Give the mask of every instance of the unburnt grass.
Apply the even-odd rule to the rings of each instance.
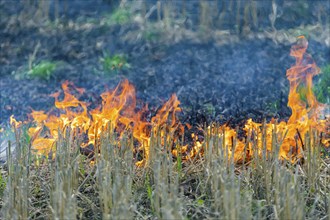
[[[229,153],[232,149],[225,145],[223,133],[218,129],[212,132],[209,128],[204,130],[204,142],[199,154],[185,161],[182,155],[172,155],[172,148],[183,143],[175,143],[172,132],[165,135],[163,128],[153,130],[150,142],[150,150],[147,161],[140,167],[135,165],[142,152],[137,152],[132,135],[128,132],[119,139],[111,128],[104,129],[99,141],[97,152],[88,156],[81,154],[80,146],[84,139],[73,130],[59,131],[61,134],[56,142],[56,151],[52,152],[47,158],[35,155],[31,148],[32,139],[24,134],[24,128],[14,128],[16,140],[8,143],[7,163],[2,167],[1,175],[7,185],[1,197],[1,219],[47,219],[51,218],[64,219],[195,219],[208,218],[241,219],[330,219],[330,159],[323,151],[317,132],[311,131],[306,135],[303,155],[294,163],[278,158],[281,140],[273,131],[272,152],[266,151],[266,141],[262,150],[255,150],[253,158],[244,158],[238,163],[234,163],[234,157]],[[252,149],[257,149],[256,141],[251,141]],[[15,147],[15,153],[11,153],[10,148]]]

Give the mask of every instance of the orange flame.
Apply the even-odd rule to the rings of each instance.
[[[320,69],[316,65],[310,55],[306,53],[308,43],[304,36],[299,36],[297,44],[292,46],[290,55],[296,58],[296,64],[287,70],[287,77],[290,83],[290,91],[288,99],[288,106],[292,109],[292,114],[287,123],[285,122],[275,123],[274,120],[267,124],[263,125],[252,121],[252,119],[248,119],[244,127],[247,137],[246,141],[238,140],[233,141],[237,136],[236,131],[225,125],[220,127],[218,131],[214,131],[213,134],[218,134],[224,141],[224,145],[228,150],[228,157],[233,156],[234,161],[238,162],[244,159],[248,160],[254,156],[256,152],[259,156],[265,148],[267,154],[273,151],[274,142],[281,143],[279,151],[279,157],[294,162],[303,156],[303,150],[305,143],[305,136],[312,128],[329,135],[329,119],[325,120],[318,119],[326,105],[319,103],[314,95],[312,88],[312,77],[320,73]],[[307,103],[300,99],[300,95],[298,91],[299,86],[305,86]],[[329,145],[329,140],[324,137],[320,140],[327,148]],[[275,132],[278,139],[274,140],[273,134]],[[201,144],[196,144],[195,146],[201,147]]]
[[[305,140],[305,136],[312,128],[325,133],[329,133],[329,121],[323,120],[319,120],[320,114],[326,106],[317,101],[312,89],[312,77],[320,73],[320,69],[316,65],[310,55],[306,53],[308,43],[304,36],[300,36],[298,39],[297,44],[292,46],[290,55],[296,58],[296,64],[287,70],[287,77],[290,83],[290,91],[288,99],[288,106],[292,109],[292,114],[287,123],[286,122],[274,123],[273,121],[265,125],[265,131],[262,130],[262,124],[253,122],[250,118],[245,125],[244,129],[246,133],[252,133],[247,141],[254,143],[257,147],[257,149],[251,149],[251,143],[243,143],[242,141],[238,141],[235,147],[234,158],[235,161],[239,161],[243,159],[244,153],[246,158],[251,158],[253,155],[253,150],[257,150],[259,155],[265,147],[268,152],[272,151],[273,142],[282,143],[279,150],[279,157],[293,162],[302,157]],[[232,137],[236,137],[236,133],[235,130],[225,127],[226,132],[225,137],[226,146]],[[299,86],[305,86],[307,103],[305,101],[301,100],[298,91]],[[329,146],[329,140],[323,138],[321,141],[325,146]],[[274,129],[277,134],[279,140],[273,140],[273,135]]]
[[[60,101],[61,91],[50,95],[55,98],[55,107],[60,112],[59,116],[52,114],[46,114],[42,111],[32,111],[31,116],[36,126],[29,128],[29,134],[33,139],[32,147],[39,154],[47,155],[54,150],[54,145],[56,140],[59,136],[59,131],[64,132],[69,127],[73,130],[79,128],[79,132],[88,134],[88,142],[84,143],[82,147],[93,145],[96,152],[99,146],[99,137],[109,124],[118,134],[120,138],[125,130],[131,130],[134,138],[139,143],[139,149],[144,152],[144,160],[137,163],[138,165],[142,165],[148,160],[149,154],[151,127],[157,127],[161,128],[166,126],[167,130],[172,133],[181,126],[177,119],[176,113],[181,110],[179,106],[180,103],[174,94],[160,109],[155,116],[151,118],[151,121],[146,121],[143,117],[144,113],[148,111],[147,105],[139,111],[136,110],[136,96],[134,86],[125,79],[112,91],[108,91],[101,94],[102,102],[101,106],[88,111],[87,103],[81,101],[72,93],[75,92],[79,95],[83,94],[84,90],[76,87],[71,82],[65,81],[62,85],[64,98]],[[20,124],[11,116],[11,124],[17,126]]]
[[[89,111],[87,103],[80,101],[78,96],[82,95],[85,90],[75,87],[72,83],[67,81],[62,84],[64,96],[60,101],[61,92],[52,95],[55,99],[55,106],[59,115],[45,113],[41,111],[32,111],[31,116],[36,126],[29,128],[33,149],[39,154],[47,155],[54,151],[54,145],[59,136],[59,131],[64,132],[68,127],[76,132],[87,134],[88,139],[81,147],[93,145],[95,153],[99,150],[99,143],[102,132],[109,126],[118,134],[119,139],[127,129],[131,131],[140,151],[144,152],[144,159],[135,163],[139,166],[146,165],[150,154],[150,141],[153,127],[157,129],[162,137],[167,133],[175,137],[174,142],[183,132],[183,126],[177,118],[177,113],[181,111],[179,100],[175,94],[158,110],[155,116],[148,120],[143,116],[148,112],[148,106],[144,106],[141,110],[137,110],[135,88],[128,80],[124,80],[112,91],[108,91],[101,94],[102,104],[96,108]],[[274,142],[281,143],[279,151],[279,157],[293,162],[302,157],[306,133],[312,128],[325,133],[329,132],[329,121],[319,120],[320,113],[326,106],[317,102],[312,89],[312,78],[321,72],[310,55],[306,54],[308,43],[304,37],[299,37],[297,44],[292,47],[290,55],[296,58],[296,64],[287,70],[287,77],[290,83],[290,91],[288,99],[288,105],[292,110],[292,114],[288,122],[275,123],[275,119],[264,125],[248,119],[243,129],[247,135],[246,140],[237,140],[237,131],[225,125],[216,130],[209,127],[207,132],[216,133],[223,139],[223,146],[227,148],[228,156],[237,162],[251,159],[255,154],[259,155],[265,150],[269,153],[273,151]],[[203,140],[199,140],[197,134],[192,134],[193,145],[188,153],[188,146],[180,146],[171,152],[176,156],[181,152],[183,159],[193,158],[197,155],[203,155]],[[298,91],[299,86],[305,86],[306,92],[306,102],[300,99]],[[15,127],[19,127],[22,123],[16,121],[12,115],[9,122]],[[324,145],[329,146],[329,140],[324,138],[321,140]],[[277,134],[274,140],[274,133]]]

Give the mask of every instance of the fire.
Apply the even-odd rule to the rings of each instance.
[[[290,90],[288,100],[288,105],[292,111],[292,115],[287,122],[274,123],[274,120],[267,124],[263,125],[252,121],[252,119],[248,119],[245,125],[244,130],[248,135],[246,142],[241,141],[237,141],[236,145],[230,147],[233,149],[234,159],[236,162],[240,161],[244,158],[251,158],[255,150],[259,156],[265,147],[268,153],[272,152],[274,144],[273,142],[282,143],[279,150],[279,157],[293,162],[302,157],[303,153],[306,134],[313,129],[326,134],[329,133],[329,119],[325,120],[320,120],[321,113],[327,107],[323,104],[319,103],[314,95],[312,88],[313,84],[312,77],[320,73],[320,69],[316,65],[310,55],[306,53],[308,42],[302,35],[298,39],[297,44],[292,46],[290,54],[296,59],[295,65],[288,69],[286,74],[290,84]],[[227,127],[222,128],[226,146],[229,146],[232,138],[237,136],[236,131]],[[301,100],[298,89],[302,85],[306,91],[306,101]],[[320,140],[325,146],[329,146],[329,140],[324,138]],[[273,135],[275,132],[278,140],[274,140]],[[257,146],[257,149],[252,149],[252,146]]]
[[[137,162],[137,165],[141,165],[148,161],[149,153],[151,130],[152,127],[165,128],[169,132],[177,131],[181,126],[177,119],[177,113],[181,111],[179,105],[180,103],[175,94],[158,110],[157,114],[148,121],[143,117],[148,111],[148,107],[144,106],[141,110],[137,110],[135,87],[125,79],[112,91],[108,91],[101,94],[102,104],[94,109],[88,110],[88,104],[78,100],[80,99],[72,94],[75,93],[79,96],[83,94],[84,90],[76,87],[72,83],[67,81],[62,84],[62,89],[65,97],[60,101],[61,91],[50,96],[55,97],[55,106],[59,115],[51,114],[47,114],[42,111],[32,111],[31,116],[36,126],[29,128],[29,133],[33,140],[32,145],[37,154],[47,155],[55,150],[54,147],[56,141],[59,136],[59,131],[64,132],[69,126],[71,130],[87,135],[88,139],[81,147],[85,147],[92,145],[96,153],[99,149],[99,143],[101,135],[109,125],[117,133],[119,138],[123,135],[126,130],[131,131],[134,138],[138,144],[138,150],[144,151],[144,160]],[[12,124],[18,124],[15,119],[11,118]]]
[[[192,134],[192,145],[177,146],[177,141],[184,133],[184,127],[177,118],[177,114],[181,111],[180,102],[175,94],[148,120],[146,116],[149,111],[147,105],[138,110],[134,86],[127,80],[123,80],[114,90],[101,93],[102,104],[94,109],[90,109],[88,103],[79,100],[80,96],[84,93],[84,89],[75,87],[72,83],[67,81],[62,84],[63,96],[60,91],[54,94],[56,112],[33,111],[30,115],[35,125],[28,130],[32,142],[32,146],[37,154],[48,155],[55,152],[56,141],[59,137],[59,132],[64,132],[69,128],[76,133],[85,135],[87,139],[81,147],[93,146],[94,153],[98,153],[100,144],[100,136],[109,126],[117,135],[118,141],[126,131],[131,132],[136,144],[136,150],[143,152],[143,159],[135,163],[139,166],[146,165],[150,155],[150,143],[152,134],[159,133],[163,140],[167,135],[174,137],[172,151],[174,156],[181,154],[183,159],[187,160],[198,155],[203,156],[204,141],[199,139],[197,134]],[[312,77],[320,73],[320,69],[316,65],[311,56],[306,53],[308,42],[304,37],[299,37],[297,44],[292,47],[290,54],[296,59],[296,63],[287,72],[287,77],[290,83],[290,90],[288,100],[288,105],[293,112],[287,123],[283,121],[278,123],[274,120],[268,123],[255,123],[252,119],[248,119],[243,129],[247,135],[244,140],[237,138],[237,131],[225,125],[216,128],[211,126],[206,129],[206,133],[217,135],[223,140],[223,146],[227,148],[228,156],[236,162],[250,159],[257,155],[261,155],[265,150],[267,154],[274,152],[274,147],[281,143],[279,147],[279,157],[293,162],[303,157],[304,145],[307,133],[312,129],[325,133],[329,133],[329,121],[318,119],[326,106],[317,102],[312,89]],[[298,90],[303,85],[306,91],[306,101],[300,99]],[[14,127],[18,127],[22,124],[11,117],[10,122]],[[322,138],[322,142],[325,146],[329,146],[329,139]]]
[[[288,100],[288,106],[292,109],[292,114],[288,121],[278,123],[274,120],[266,124],[256,123],[252,119],[248,119],[243,129],[247,136],[245,140],[237,140],[237,134],[236,130],[224,125],[216,130],[210,127],[207,129],[212,129],[211,133],[219,135],[225,143],[222,145],[228,149],[228,156],[233,158],[235,162],[240,162],[248,160],[257,154],[260,156],[265,149],[267,154],[273,153],[275,149],[273,149],[276,144],[281,143],[279,147],[279,158],[294,162],[303,157],[303,151],[305,147],[306,134],[313,135],[310,131],[315,130],[321,133],[329,134],[329,119],[319,119],[323,111],[327,106],[318,102],[312,90],[313,83],[311,78],[320,73],[320,69],[318,68],[310,55],[306,53],[308,43],[304,36],[299,36],[297,44],[292,46],[290,54],[296,59],[296,63],[291,68],[287,70],[287,77],[290,83],[290,90]],[[306,91],[306,101],[301,100],[298,90],[299,87],[303,87]],[[329,146],[329,140],[323,137],[320,141],[327,147]]]

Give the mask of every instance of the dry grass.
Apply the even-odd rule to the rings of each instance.
[[[117,135],[108,127],[101,137],[97,152],[92,159],[79,153],[82,137],[69,130],[63,131],[56,143],[56,152],[48,158],[34,155],[31,149],[32,142],[22,129],[14,129],[16,140],[8,143],[7,163],[2,168],[1,174],[6,183],[4,194],[0,193],[2,202],[0,218],[7,219],[76,219],[189,219],[215,218],[228,219],[330,219],[330,158],[321,155],[322,147],[316,133],[312,131],[306,136],[304,156],[300,162],[293,164],[278,159],[279,144],[275,131],[272,146],[273,152],[262,151],[260,155],[255,155],[253,160],[246,159],[243,164],[234,164],[221,134],[205,132],[205,141],[203,145],[203,157],[199,156],[183,162],[180,157],[174,157],[171,152],[173,145],[173,133],[161,138],[160,131],[154,132],[150,142],[149,162],[142,168],[135,166],[136,156],[134,152],[135,144],[131,134],[127,133],[118,141]],[[199,28],[205,31],[223,28],[225,19],[228,15],[237,21],[236,32],[258,28],[265,15],[258,11],[258,1],[227,1],[220,6],[213,1],[200,1]],[[49,8],[46,3],[33,1],[35,10],[31,10],[31,4],[26,3],[22,13],[18,18],[23,23],[27,20],[45,20],[49,19]],[[189,25],[175,21],[174,6],[157,3],[155,8],[157,15],[157,23],[163,23],[163,27],[174,30],[174,26]],[[277,9],[273,3],[269,19],[274,32],[278,33],[276,27]],[[147,16],[143,16],[145,28],[152,25]],[[58,1],[55,1],[54,13],[58,19]],[[142,14],[148,15],[149,10],[146,5]],[[181,14],[190,13],[184,6]],[[212,19],[207,15],[215,16],[218,20]],[[14,146],[16,153],[11,153]]]
[[[174,1],[133,1],[121,0],[118,7],[108,13],[92,19],[77,19],[82,21],[65,21],[69,18],[68,11],[73,8],[67,0],[60,4],[59,0],[49,1],[38,1],[33,0],[22,3],[22,9],[18,15],[10,16],[7,29],[14,27],[17,21],[20,27],[36,27],[43,32],[61,31],[67,29],[89,29],[97,25],[131,25],[139,28],[131,33],[121,36],[123,40],[132,41],[143,39],[149,42],[177,42],[187,39],[198,42],[213,40],[218,44],[238,41],[240,37],[251,39],[270,39],[277,43],[292,44],[298,35],[303,35],[309,36],[325,45],[329,46],[329,26],[330,18],[326,10],[324,1],[314,1],[306,0],[283,2],[273,0],[269,2],[253,0],[248,1],[234,0],[218,1],[214,0]],[[116,5],[113,1],[103,0],[112,7]]]
[[[221,133],[213,134],[205,131],[205,141],[203,147],[204,155],[182,162],[180,157],[174,157],[171,152],[173,141],[172,134],[161,137],[160,132],[154,132],[150,144],[149,162],[143,167],[135,167],[134,141],[129,133],[119,140],[109,127],[102,135],[99,145],[100,153],[90,158],[78,153],[82,139],[69,129],[61,135],[56,144],[56,152],[53,159],[42,158],[32,155],[30,141],[20,129],[15,130],[16,136],[16,143],[9,143],[9,147],[15,145],[15,154],[9,154],[6,166],[6,188],[2,200],[1,215],[2,219],[43,219],[47,218],[64,219],[181,219],[221,218],[228,219],[329,219],[330,179],[330,170],[329,159],[321,155],[318,134],[311,132],[306,137],[304,160],[294,164],[277,159],[278,151],[280,143],[273,142],[273,152],[264,151],[246,163],[234,164],[228,153],[229,149],[224,144]],[[273,140],[278,140],[275,136]]]

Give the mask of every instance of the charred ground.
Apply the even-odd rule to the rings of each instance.
[[[276,42],[270,39],[252,39],[241,34],[234,43],[229,35],[224,35],[221,44],[214,37],[203,40],[191,38],[171,41],[157,34],[151,39],[137,36],[140,27],[136,24],[108,25],[101,22],[101,13],[112,12],[116,9],[109,2],[101,1],[92,6],[86,3],[80,5],[75,1],[68,3],[66,12],[60,11],[61,19],[55,24],[54,14],[50,13],[50,23],[37,23],[34,19],[22,21],[22,15],[25,9],[23,3],[18,6],[7,1],[1,1],[3,15],[1,22],[1,45],[0,60],[1,64],[0,75],[1,124],[7,124],[10,114],[19,119],[25,119],[31,108],[37,110],[50,110],[54,100],[49,95],[60,89],[61,83],[65,80],[70,80],[78,86],[86,89],[85,99],[96,106],[100,101],[99,94],[106,89],[114,88],[122,78],[127,78],[135,85],[138,98],[156,108],[175,92],[178,96],[183,108],[182,118],[192,124],[201,124],[214,120],[223,122],[229,120],[238,122],[247,118],[258,120],[271,117],[284,118],[291,114],[287,105],[288,83],[284,72],[295,62],[289,55],[290,43]],[[26,77],[29,60],[35,51],[34,64],[46,59],[57,63],[57,68],[48,80],[33,79]],[[115,72],[105,72],[100,61],[104,53],[123,54],[131,67]],[[329,48],[321,43],[310,39],[309,51],[319,66],[326,65],[330,58]],[[197,12],[190,15],[191,22],[196,22]]]

